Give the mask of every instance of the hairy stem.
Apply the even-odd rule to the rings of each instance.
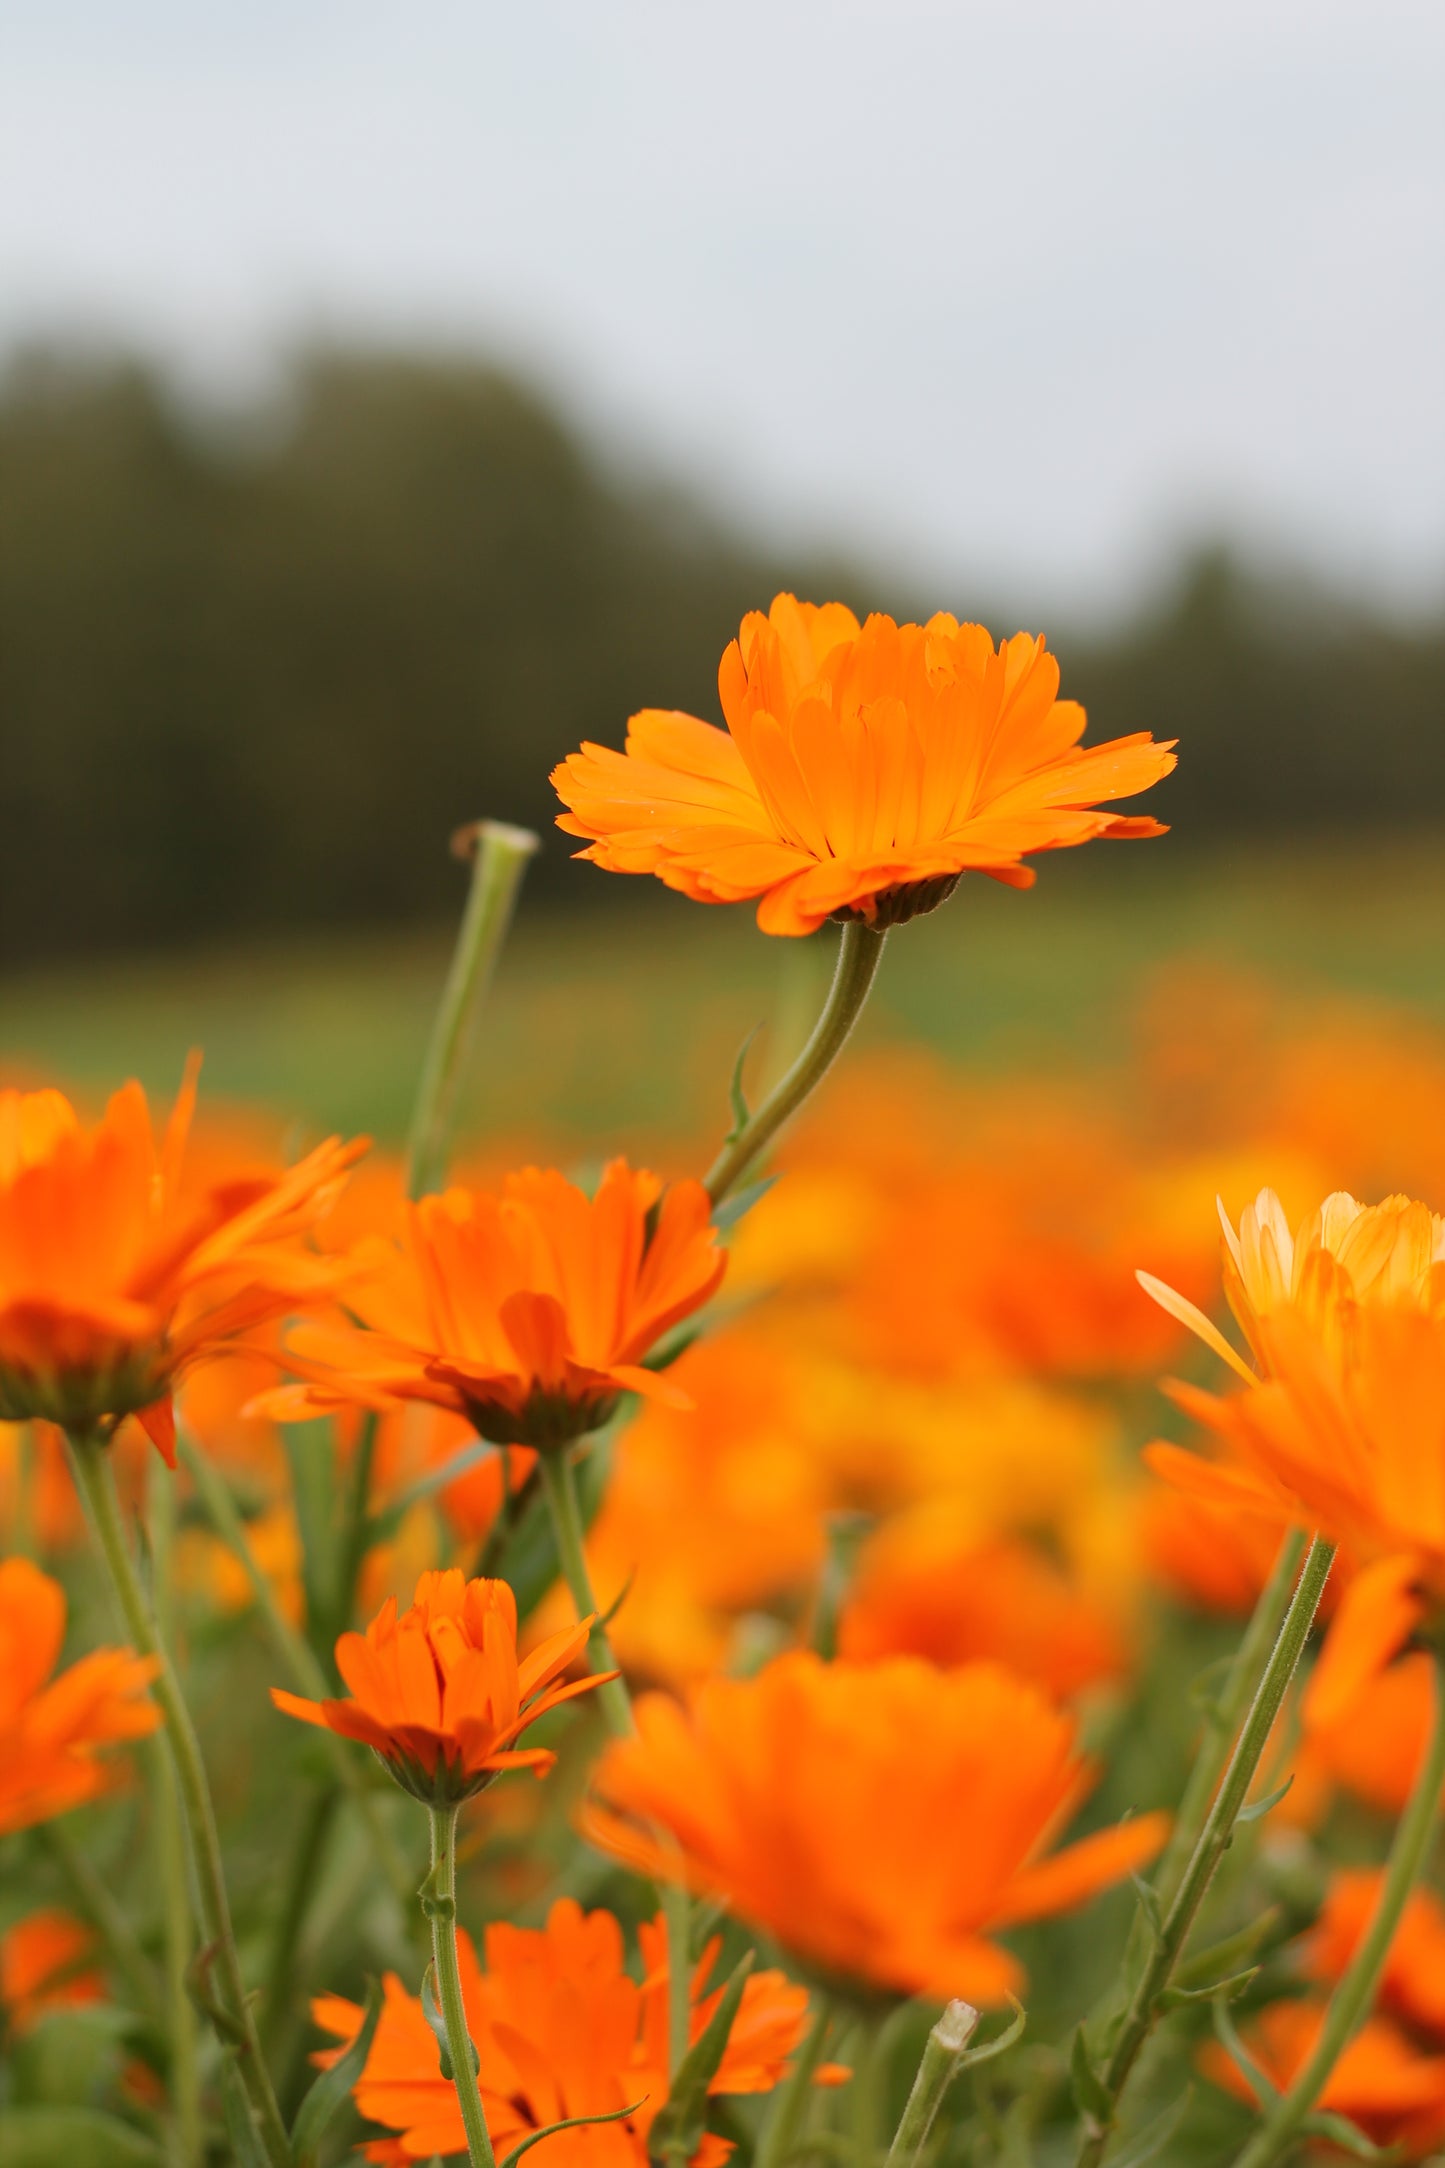
[[[73,1468],[107,1567],[116,1601],[134,1648],[160,1665],[151,1689],[161,1710],[196,1877],[203,1931],[211,1948],[225,2008],[223,2046],[231,2048],[271,2168],[290,2168],[290,2146],[264,2062],[239,1960],[224,1877],[218,1831],[198,1740],[172,1665],[157,1632],[129,1546],[107,1445],[91,1433],[71,1437]]]
[[[1108,2110],[1086,2114],[1075,2168],[1096,2168],[1107,2150],[1120,2098],[1137,2059],[1160,2017],[1164,1998],[1193,1922],[1228,1846],[1288,1688],[1306,1644],[1334,1555],[1334,1547],[1317,1536],[1313,1541],[1225,1771],[1189,1859],[1151,1943],[1150,1954],[1118,2027],[1099,2079]]]
[[[471,2168],[494,2168],[494,2157],[479,2091],[473,2049],[465,2015],[456,1943],[455,1860],[457,1809],[453,1806],[431,1808],[431,1873],[424,1891],[424,1908],[430,1920],[438,2001],[443,2017],[450,2061],[466,2136]]]
[[[774,1137],[814,1091],[840,1053],[867,999],[887,938],[886,931],[876,931],[861,920],[849,920],[843,926],[834,976],[824,1008],[803,1050],[755,1112],[724,1146],[703,1180],[714,1205],[723,1202]]]
[[[1269,2107],[1257,2131],[1238,2157],[1236,2168],[1268,2168],[1290,2148],[1319,2098],[1338,2059],[1369,2012],[1400,1919],[1425,1863],[1439,1820],[1442,1787],[1445,1783],[1445,1657],[1436,1651],[1433,1721],[1429,1741],[1396,1833],[1377,1904],[1367,1928],[1333,1994],[1314,2047],[1286,2091]]]
[[[173,2141],[176,2155],[185,2168],[199,2168],[205,2156],[195,2013],[186,1982],[195,1942],[191,1896],[187,1882],[180,1800],[167,1749],[159,1736],[147,1743],[152,1757],[152,1792],[157,1873],[163,1906],[165,1996],[170,2047],[169,2088],[173,2110]],[[148,1519],[154,1579],[154,1607],[157,1631],[167,1651],[173,1643],[172,1557],[175,1531],[175,1492],[169,1473],[158,1476],[152,1467],[148,1484]]]

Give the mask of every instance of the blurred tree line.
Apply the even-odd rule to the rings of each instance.
[[[458,822],[485,812],[535,825],[552,839],[534,879],[563,898],[581,896],[552,817],[547,769],[585,735],[620,744],[626,714],[642,704],[687,706],[716,720],[715,661],[739,616],[783,585],[866,603],[882,590],[839,565],[772,562],[680,500],[641,490],[603,469],[539,397],[486,365],[335,355],[314,356],[295,375],[283,410],[232,425],[196,418],[157,375],[137,365],[15,361],[0,390],[0,963],[253,932],[451,913],[458,887],[443,841]],[[1445,624],[1410,630],[1309,596],[1267,592],[1221,554],[1195,560],[1166,604],[1109,639],[1050,630],[1097,737],[1146,728],[1183,739],[1188,754],[1159,807],[1183,835],[1438,818],[1445,809]]]

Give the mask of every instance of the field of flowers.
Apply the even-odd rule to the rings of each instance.
[[[778,601],[723,657],[724,733],[671,713],[633,718],[626,754],[589,746],[556,772],[566,823],[607,871],[660,875],[689,906],[517,941],[491,984],[531,839],[498,827],[470,835],[471,896],[436,1017],[434,960],[401,954],[355,981],[279,965],[269,1011],[223,972],[21,997],[6,1033],[56,1073],[0,1075],[0,2168],[317,2168],[347,2160],[542,2167],[1097,2168],[1445,2156],[1445,1905],[1430,1881],[1445,1754],[1438,1673],[1445,1571],[1445,1229],[1425,1201],[1445,1195],[1445,1029],[1393,994],[1439,995],[1427,924],[1324,865],[1257,871],[1232,891],[1273,979],[1220,962],[1219,883],[1154,841],[1094,882],[1042,860],[1073,902],[1046,957],[1015,932],[1036,854],[1163,833],[1133,802],[1173,764],[1148,738],[1080,748],[1083,720],[1039,645]],[[738,1014],[771,1021],[739,1054]]]

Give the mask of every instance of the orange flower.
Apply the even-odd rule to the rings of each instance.
[[[1144,791],[1174,768],[1174,752],[1143,734],[1082,750],[1083,709],[1058,697],[1059,667],[1040,639],[1020,633],[996,650],[986,630],[941,613],[922,626],[871,615],[863,625],[840,603],[814,607],[783,593],[766,616],[750,612],[721,660],[718,686],[727,732],[682,713],[647,709],[631,718],[624,755],[588,742],[553,772],[552,781],[568,810],[557,825],[591,841],[581,855],[612,871],[652,873],[697,901],[729,902],[758,897],[758,924],[771,934],[806,935],[832,915],[889,927],[943,902],[966,870],[982,871],[1017,888],[1033,883],[1024,855],[1107,837],[1163,834],[1159,822],[1102,811],[1099,803]]]
[[[1174,1594],[1190,1604],[1209,1611],[1241,1617],[1250,1615],[1273,1569],[1282,1538],[1276,1520],[1219,1508],[1160,1484],[1148,1490],[1141,1504],[1140,1541],[1148,1567]]]
[[[1061,1697],[1123,1671],[1126,1658],[1116,1622],[1038,1551],[1019,1541],[978,1541],[971,1512],[940,1503],[926,1506],[887,1524],[870,1539],[860,1556],[855,1584],[838,1620],[839,1655],[862,1663],[900,1654],[919,1655],[940,1666],[956,1666],[982,1658],[996,1660]]]
[[[617,1920],[605,1910],[585,1914],[573,1899],[555,1902],[545,1928],[536,1932],[497,1922],[486,1929],[484,1971],[467,1934],[458,1932],[458,1954],[468,2027],[480,2060],[479,2085],[490,2134],[499,2158],[537,2129],[556,2121],[638,2105],[621,2121],[557,2135],[545,2142],[553,2168],[648,2168],[648,2132],[668,2092],[668,1949],[663,1919],[640,1928],[645,1977],[640,1985],[625,1971],[623,1937]],[[465,2136],[454,2085],[440,2074],[438,2046],[418,1999],[393,1974],[386,1978],[383,2014],[354,2097],[362,2115],[401,2135],[366,2148],[372,2161],[404,2163],[465,2152]],[[806,2026],[807,1994],[776,1971],[749,1977],[711,2093],[730,2095],[769,2092],[781,2078]],[[337,1996],[313,2002],[315,2022],[344,2044],[315,2058],[324,2067],[335,2061],[359,2030],[362,2012]],[[692,1975],[690,2038],[697,2039],[714,2011],[720,1991],[707,1987],[720,1947],[716,1938],[706,1948]],[[718,2168],[732,2147],[709,2133],[694,2156],[695,2168]]]
[[[1445,2046],[1445,1905],[1426,1887],[1413,1889],[1395,1932],[1377,1990],[1378,2006],[1405,2025]],[[1342,1978],[1374,1914],[1384,1880],[1382,1870],[1338,1871],[1332,1879],[1320,1917],[1306,1945],[1306,1966],[1312,1978],[1329,1985]]]
[[[556,1682],[586,1646],[591,1618],[548,1639],[518,1666],[516,1600],[504,1580],[471,1579],[454,1569],[421,1575],[412,1606],[401,1615],[390,1597],[362,1635],[349,1631],[336,1644],[336,1665],[355,1699],[317,1703],[273,1687],[272,1700],[282,1711],[372,1747],[401,1786],[426,1803],[454,1803],[472,1796],[503,1770],[528,1766],[543,1774],[556,1760],[551,1750],[513,1748],[511,1741],[546,1711],[604,1682],[601,1674],[557,1686]]]
[[[13,2035],[27,2031],[50,2010],[96,2002],[104,1997],[104,1982],[100,1972],[86,1962],[94,1955],[94,1939],[88,1929],[65,1912],[45,1908],[25,1916],[0,1935],[0,2019]]]
[[[1445,1220],[1404,1196],[1389,1197],[1377,1206],[1363,1206],[1345,1192],[1335,1192],[1293,1233],[1278,1195],[1266,1187],[1244,1211],[1237,1232],[1219,1205],[1223,1234],[1223,1277],[1226,1296],[1261,1370],[1270,1367],[1266,1321],[1287,1309],[1309,1322],[1316,1334],[1338,1353],[1361,1307],[1409,1305],[1445,1316]],[[1255,1374],[1197,1307],[1152,1275],[1138,1275],[1151,1296],[1251,1383]]]
[[[101,1121],[88,1131],[59,1091],[0,1092],[0,1421],[44,1418],[72,1428],[109,1425],[136,1413],[170,1463],[174,1463],[173,1385],[181,1374],[237,1334],[297,1306],[336,1281],[337,1270],[295,1247],[365,1145],[330,1140],[284,1174],[212,1167],[204,1189],[192,1193],[183,1182],[185,1148],[196,1094],[191,1069],[160,1145],[156,1144],[144,1092],[131,1082],[112,1098]]]
[[[423,1200],[410,1212],[403,1246],[378,1241],[353,1253],[368,1275],[347,1297],[366,1328],[305,1326],[292,1337],[290,1363],[309,1383],[266,1397],[269,1410],[290,1418],[354,1402],[384,1411],[409,1400],[428,1401],[464,1414],[481,1436],[503,1444],[559,1445],[606,1421],[624,1390],[678,1402],[677,1390],[642,1363],[662,1335],[709,1300],[727,1264],[710,1224],[711,1204],[701,1184],[686,1180],[665,1188],[654,1175],[614,1160],[592,1199],[558,1173],[529,1168],[507,1177],[500,1196],[459,1188]]]
[[[116,1782],[116,1765],[101,1758],[100,1748],[149,1734],[159,1722],[159,1713],[144,1691],[159,1665],[124,1648],[94,1650],[48,1684],[65,1636],[66,1604],[60,1585],[25,1558],[0,1560],[0,1835],[39,1823],[100,1796]]]
[[[862,1666],[793,1652],[748,1679],[714,1678],[694,1691],[685,1710],[663,1695],[646,1695],[637,1706],[638,1735],[611,1743],[600,1762],[583,1828],[594,1842],[643,1872],[676,1872],[675,1843],[689,1881],[721,1895],[738,1914],[772,1934],[803,1961],[827,1974],[901,1992],[996,2003],[1021,1980],[1017,1960],[990,1938],[995,1930],[1075,1906],[1152,1856],[1166,1832],[1166,1817],[1150,1813],[1043,1857],[1049,1840],[1089,1787],[1093,1772],[1078,1751],[1074,1723],[1033,1686],[986,1662],[945,1673],[907,1656]]]
[[[1345,2116],[1378,2145],[1403,2149],[1398,2157],[1417,2162],[1433,2151],[1445,2132],[1445,2055],[1422,2052],[1390,2019],[1375,2016],[1366,2022],[1338,2058],[1316,2104],[1321,2111]],[[1308,2002],[1278,2002],[1268,2007],[1244,2033],[1244,2046],[1276,2088],[1286,2089],[1314,2047],[1324,2016],[1324,2008]],[[1210,2042],[1201,2055],[1201,2065],[1214,2081],[1240,2099],[1254,2099],[1248,2080],[1222,2046]]]

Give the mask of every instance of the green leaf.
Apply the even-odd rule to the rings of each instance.
[[[1081,2024],[1074,2034],[1070,2052],[1069,2069],[1072,2093],[1079,2112],[1103,2128],[1109,2128],[1114,2118],[1114,2102],[1102,2082],[1090,2056],[1084,2028]]]
[[[1400,2156],[1395,2148],[1381,2148],[1344,2115],[1328,2111],[1315,2111],[1300,2127],[1301,2136],[1320,2137],[1354,2157],[1368,2161],[1396,2161]]]
[[[1164,1937],[1163,1921],[1158,1892],[1136,1871],[1130,1878],[1137,1896],[1140,1908],[1156,1946],[1162,1945]]]
[[[1244,1806],[1238,1813],[1237,1820],[1238,1824],[1247,1824],[1263,1818],[1288,1794],[1295,1780],[1292,1772],[1280,1786],[1262,1799]]]
[[[1193,2089],[1191,2085],[1185,2088],[1178,2099],[1159,2116],[1149,2123],[1132,2146],[1113,2158],[1109,2168],[1145,2168],[1145,2164],[1157,2158],[1182,2121],[1193,2098]]]
[[[118,2118],[84,2107],[6,2108],[0,2120],[0,2168],[81,2168],[156,2168],[160,2168],[164,2156],[154,2141]]]
[[[734,1123],[724,1139],[725,1144],[731,1145],[741,1138],[751,1119],[751,1114],[743,1089],[742,1079],[747,1056],[762,1025],[755,1025],[743,1041],[736,1058],[730,1084],[729,1099]]]
[[[1161,1996],[1159,2005],[1162,2010],[1168,2011],[1197,2003],[1212,2002],[1221,1995],[1229,1999],[1235,1999],[1258,1977],[1261,1967],[1253,1966],[1210,1984],[1192,1988],[1176,1984],[1166,1988]]]
[[[1191,1705],[1202,1713],[1211,1724],[1218,1724],[1223,1714],[1217,1689],[1224,1682],[1233,1667],[1233,1656],[1223,1656],[1206,1665],[1191,1683],[1187,1694]]]
[[[712,1224],[720,1233],[736,1225],[763,1197],[780,1178],[775,1174],[762,1178],[734,1193],[713,1209]]]
[[[339,2060],[319,2075],[301,2102],[292,2127],[291,2139],[296,2168],[315,2168],[322,2136],[336,2112],[346,2103],[364,2067],[382,2011],[384,1999],[381,1983],[373,1979],[368,1980],[363,2024],[354,2041]]]
[[[649,2137],[649,2151],[655,2159],[675,2154],[684,2161],[692,2158],[705,2131],[708,2089],[722,2061],[755,1955],[749,1950],[734,1969],[704,2030],[691,2045],[674,2073],[668,2099],[655,2118]]]
[[[1278,2089],[1256,2062],[1242,2042],[1230,2015],[1227,1995],[1217,1994],[1213,2004],[1213,2021],[1217,2038],[1240,2070],[1260,2106],[1268,2109],[1280,2098]]]
[[[965,2049],[958,2057],[955,2069],[956,2073],[994,2059],[1011,2049],[1023,2034],[1027,2023],[1027,2012],[1011,1993],[1008,1998],[1015,2012],[1014,2018],[1001,2034],[982,2044]],[[1082,2039],[1082,2026],[1075,2041]]]
[[[220,2068],[222,2116],[235,2168],[268,2168],[266,2151],[256,2127],[234,2052],[224,2051]]]
[[[450,2051],[445,2018],[438,2001],[435,1963],[429,1962],[423,1975],[422,1988],[422,2006],[428,2024],[439,2045],[441,2075],[451,2082],[455,2082],[455,2068]],[[475,2045],[469,2040],[474,2073],[479,2070],[479,2059]]]
[[[509,2151],[498,2165],[498,2168],[513,2168],[523,2155],[542,2140],[563,2131],[588,2125],[611,2123],[631,2117],[645,2104],[646,2095],[639,2100],[619,2110],[567,2119],[544,2127],[530,2134]]]

